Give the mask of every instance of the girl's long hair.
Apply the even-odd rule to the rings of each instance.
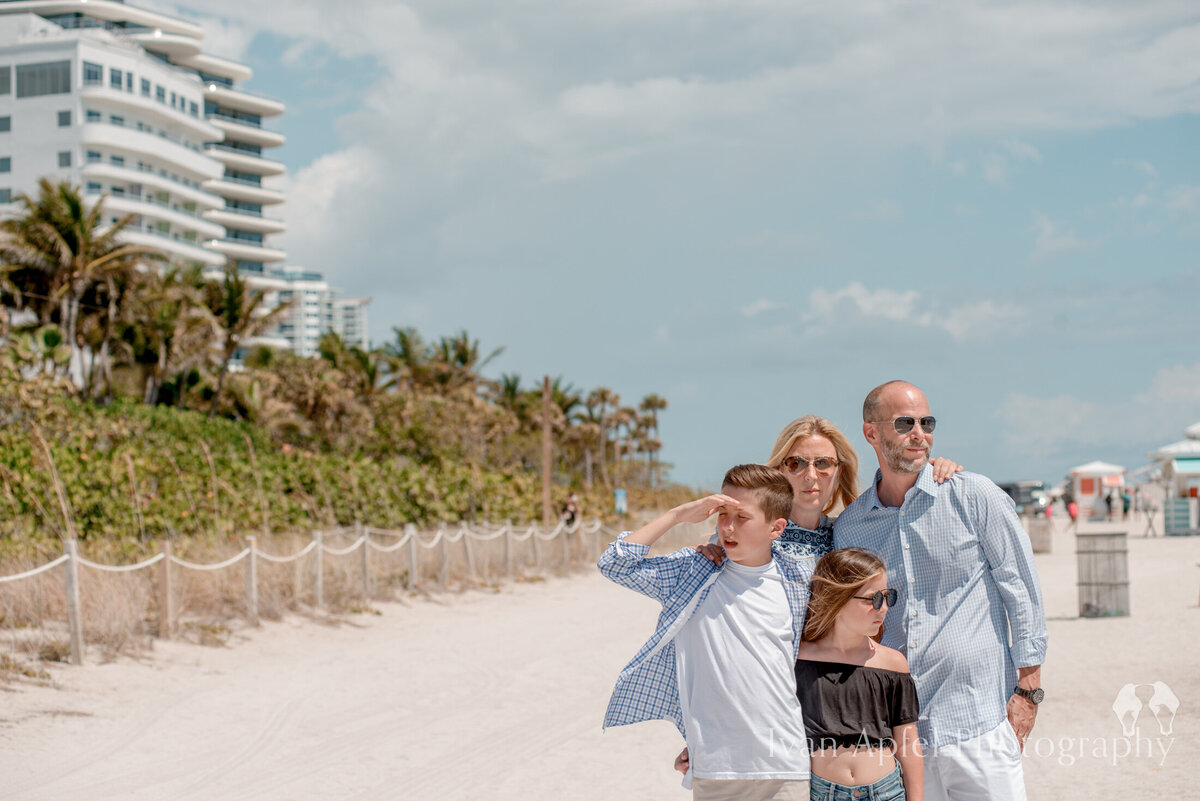
[[[886,571],[886,564],[872,552],[858,548],[846,548],[829,552],[818,561],[811,582],[811,592],[802,637],[803,641],[818,642],[832,631],[836,617],[853,596],[859,595],[864,585],[875,576]],[[872,639],[878,642],[883,634],[883,625]]]

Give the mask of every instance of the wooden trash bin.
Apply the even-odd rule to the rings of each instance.
[[[1130,612],[1126,531],[1090,531],[1076,534],[1076,547],[1080,617],[1101,617],[1128,616]]]
[[[1053,526],[1051,520],[1043,516],[1024,516],[1022,521],[1030,540],[1032,552],[1037,554],[1052,552],[1052,538]]]

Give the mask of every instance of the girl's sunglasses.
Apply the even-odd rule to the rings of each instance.
[[[897,590],[893,588],[888,589],[877,591],[871,596],[852,596],[852,598],[870,601],[874,610],[880,610],[885,602],[890,607],[895,606],[898,594]]]

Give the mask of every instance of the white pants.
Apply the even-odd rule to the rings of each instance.
[[[971,739],[931,749],[924,757],[924,792],[926,801],[1026,801],[1020,745],[1008,720],[1004,719],[997,728]]]

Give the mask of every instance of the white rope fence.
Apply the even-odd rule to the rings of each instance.
[[[64,541],[64,554],[39,567],[0,578],[0,585],[28,579],[64,565],[71,662],[82,665],[84,646],[79,584],[80,566],[107,573],[132,573],[158,565],[158,636],[167,639],[174,635],[175,615],[174,567],[203,572],[221,571],[244,561],[247,618],[256,625],[259,619],[258,560],[276,564],[295,563],[311,554],[313,599],[315,608],[324,609],[325,556],[340,558],[359,552],[362,598],[367,601],[372,595],[371,553],[390,554],[407,549],[407,567],[402,584],[410,591],[417,586],[423,565],[420,551],[435,552],[437,586],[444,588],[448,585],[452,546],[459,546],[465,559],[467,574],[472,578],[480,578],[474,543],[502,542],[502,575],[511,581],[517,574],[517,545],[529,543],[525,560],[541,571],[553,557],[545,543],[559,541],[558,568],[566,574],[574,556],[579,559],[598,557],[604,545],[619,533],[597,520],[567,525],[561,521],[547,532],[535,524],[519,529],[512,524],[456,524],[453,529],[442,523],[431,533],[421,533],[411,523],[402,530],[378,529],[361,525],[314,531],[310,542],[294,554],[284,556],[267,553],[257,547],[257,538],[248,535],[246,547],[231,557],[213,564],[198,564],[173,555],[170,541],[164,541],[158,554],[132,565],[104,565],[79,556],[77,540]],[[327,537],[355,537],[350,544],[340,548],[324,544]],[[393,540],[388,544],[375,541],[379,537]]]

